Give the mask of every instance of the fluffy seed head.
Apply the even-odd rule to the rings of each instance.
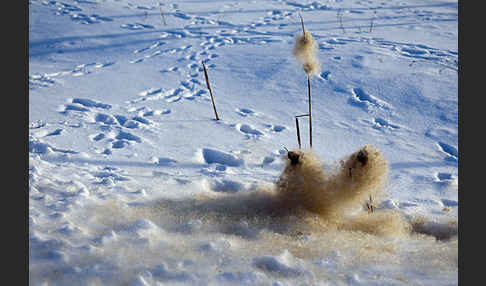
[[[317,54],[318,46],[315,40],[312,36],[309,31],[304,31],[304,34],[297,35],[295,39],[295,44],[293,48],[293,54],[296,58],[303,66],[304,71],[309,75],[313,75],[318,73],[320,69],[320,65],[317,58]]]

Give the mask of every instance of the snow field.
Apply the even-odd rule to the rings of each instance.
[[[457,56],[457,1],[201,1],[57,1],[29,0],[29,277],[31,285],[405,285],[457,285],[457,235],[439,240],[429,235],[379,236],[357,231],[336,230],[319,217],[271,216],[273,184],[282,171],[287,149],[297,148],[294,116],[307,111],[306,75],[291,53],[295,35],[301,31],[299,13],[303,16],[306,28],[316,40],[322,70],[311,80],[313,104],[313,149],[328,170],[364,145],[373,144],[382,151],[390,166],[384,199],[379,209],[398,212],[409,220],[424,219],[423,232],[439,232],[444,224],[457,224],[458,207]],[[215,120],[200,61],[205,60],[221,121]],[[307,121],[303,118],[299,123],[304,147],[308,144]],[[373,18],[373,32],[368,31]]]

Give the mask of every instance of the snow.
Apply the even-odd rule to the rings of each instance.
[[[63,1],[29,0],[29,280],[32,285],[399,285],[458,285],[458,236],[440,240],[425,233],[442,233],[444,226],[458,221],[458,32],[458,1],[378,0],[355,1],[347,0],[294,1],[282,0],[238,1],[67,0]],[[308,112],[307,77],[292,53],[295,36],[301,31],[300,14],[317,44],[321,72],[311,78],[313,149],[327,169],[368,143],[382,151],[390,166],[385,198],[378,208],[398,211],[408,219],[424,218],[423,234],[406,237],[384,237],[353,231],[320,231],[304,228],[297,219],[270,218],[251,210],[265,206],[265,190],[271,188],[283,169],[286,152],[297,148],[295,116]],[[205,64],[220,119],[215,118],[201,62]],[[299,118],[303,148],[308,148],[308,118]]]

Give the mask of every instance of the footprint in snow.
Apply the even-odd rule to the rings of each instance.
[[[325,71],[320,74],[320,78],[325,80],[329,80],[329,75],[332,73],[329,71]]]
[[[63,129],[57,129],[47,134],[46,136],[55,136],[60,135],[63,131]]]
[[[246,124],[237,124],[236,127],[237,130],[244,134],[248,137],[257,137],[264,135],[264,133],[254,128],[250,125]]]
[[[96,113],[95,120],[96,122],[101,123],[107,125],[114,125],[118,123],[118,121],[115,116],[111,115],[112,114],[99,113],[97,115]]]
[[[72,75],[73,76],[80,76],[92,73],[96,69],[113,65],[114,63],[115,62],[101,63],[92,62],[94,63],[90,63],[78,65],[72,70],[68,73]],[[61,73],[64,74],[66,73]]]
[[[104,109],[111,109],[112,106],[109,104],[107,104],[99,102],[89,99],[77,98],[75,98],[71,100],[71,103],[76,104],[78,104],[88,108],[89,107],[99,108]]]
[[[237,108],[235,112],[241,116],[245,117],[257,114],[253,111],[253,110],[245,108]]]
[[[164,42],[157,41],[150,45],[150,46],[135,50],[134,52],[135,54],[140,53],[142,53],[146,51],[152,50],[160,46],[165,44],[165,42]]]
[[[385,110],[390,110],[390,105],[386,102],[366,92],[361,88],[353,88],[351,92],[351,97],[348,101],[348,103],[354,106],[361,108],[365,111],[369,111],[372,107],[377,108]]]
[[[392,130],[396,130],[402,128],[398,125],[393,123],[382,118],[377,118],[379,117],[375,118],[372,124],[373,124],[372,128],[379,130],[383,130],[387,129]]]
[[[274,132],[278,133],[283,131],[287,128],[285,126],[279,125],[266,124],[265,127],[272,132]]]
[[[192,17],[180,12],[175,12],[177,13],[173,13],[172,15],[177,18],[185,20],[189,20],[193,18]]]
[[[87,108],[77,105],[69,104],[65,104],[67,105],[62,105],[59,110],[60,113],[65,115],[69,113],[69,111],[83,112],[87,112],[91,111]]]
[[[123,24],[119,27],[126,29],[133,30],[150,29],[154,29],[154,26],[145,24],[137,23],[132,23],[134,24],[129,23],[127,24]]]
[[[57,148],[49,144],[38,141],[40,140],[33,139],[29,139],[29,153],[42,154],[48,154],[53,152],[57,152],[65,154],[78,154],[78,152],[71,150],[67,149],[63,149]]]
[[[160,74],[161,73],[175,72],[179,71],[179,69],[176,65],[175,67],[173,67],[166,69],[160,70]]]
[[[71,13],[71,20],[74,21],[79,22],[83,24],[94,24],[104,22],[109,22],[113,21],[113,19],[95,14],[88,15],[81,13]]]
[[[93,141],[99,141],[105,138],[106,138],[105,134],[101,133],[100,133],[90,136],[90,139]]]
[[[142,91],[139,93],[137,94],[140,96],[151,96],[161,92],[162,90],[162,88],[149,88],[149,89]]]
[[[439,150],[447,155],[448,156],[444,159],[447,161],[457,162],[458,160],[458,151],[456,147],[450,145],[443,142],[438,142],[437,144],[439,148]]]
[[[121,115],[114,115],[115,118],[121,126],[132,129],[140,128],[142,125],[140,124],[147,125],[152,125],[152,122],[142,116],[136,116],[129,118],[125,116]]]
[[[435,182],[441,187],[447,187],[453,185],[457,185],[457,177],[456,177],[449,173],[439,172],[435,174]]]
[[[442,199],[442,202],[444,206],[451,207],[458,207],[458,201],[454,200]]]
[[[48,87],[52,86],[55,82],[50,76],[44,75],[34,75],[30,76],[29,74],[29,89],[34,89],[38,87]]]

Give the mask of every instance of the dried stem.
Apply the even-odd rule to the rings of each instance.
[[[299,16],[301,20],[302,30],[303,35],[304,39],[304,43],[306,40],[305,31],[303,18],[299,12]]]
[[[294,117],[300,118],[298,117],[303,117],[307,116],[308,118],[309,114],[301,114],[303,115],[298,115]]]
[[[161,17],[163,21],[164,27],[166,24],[166,22],[165,17],[162,10],[161,4],[159,1],[159,6]]]
[[[309,132],[310,146],[312,149],[312,119],[311,102],[311,97],[310,80],[310,76],[311,75],[307,74],[308,92],[309,111],[308,115],[309,117]]]
[[[204,61],[202,61],[203,68],[204,70],[205,78],[208,90],[209,90],[215,115],[217,121],[218,119],[219,121],[219,117],[217,112],[213,95],[210,85],[208,77],[208,75],[206,67],[204,63]]]
[[[300,132],[298,118],[297,116],[295,117],[296,123],[297,137],[299,148],[300,150],[301,148],[301,143]]]
[[[371,33],[373,29],[374,25],[374,21],[376,14],[376,10],[374,10],[374,14],[372,18],[371,17],[370,30],[369,32]]]
[[[307,117],[305,116],[309,117],[309,114],[301,114],[303,115],[299,115],[295,116],[296,122],[297,136],[299,147],[300,149],[301,147],[301,142],[300,131],[298,119],[300,117]]]
[[[342,17],[343,13],[341,8],[340,8],[337,13],[337,16],[340,23],[340,28],[342,29],[343,33],[347,33],[346,32],[343,25],[342,21]]]

